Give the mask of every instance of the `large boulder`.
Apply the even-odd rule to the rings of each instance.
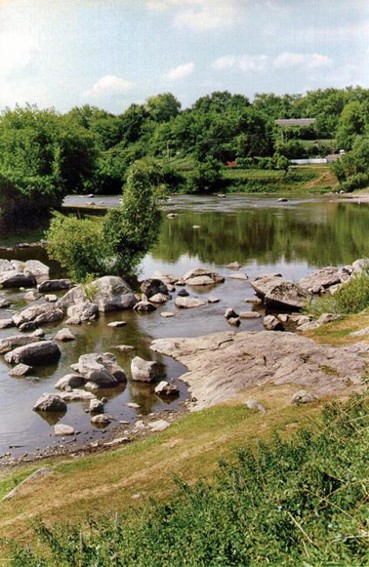
[[[115,356],[111,353],[91,353],[80,356],[78,364],[79,373],[84,377],[86,381],[94,383],[99,387],[114,387],[121,383],[125,383],[127,381],[127,377],[123,369],[118,364]]]
[[[35,277],[38,283],[47,279],[49,279],[49,267],[41,262],[37,260],[29,260],[25,262],[23,271],[27,275],[31,275]]]
[[[160,368],[158,363],[154,361],[147,361],[137,356],[132,359],[131,365],[131,370],[132,380],[142,382],[151,382],[157,379],[160,374]]]
[[[42,340],[38,337],[30,335],[26,335],[22,334],[20,335],[15,335],[0,339],[0,354],[4,354],[16,348]]]
[[[94,297],[94,301],[98,306],[100,312],[108,312],[129,309],[133,308],[137,301],[136,297],[127,283],[122,278],[115,276],[104,276],[94,281],[92,285],[95,286],[96,290]]]
[[[266,275],[257,278],[251,282],[251,285],[259,297],[264,300],[266,306],[273,309],[292,310],[302,310],[310,297],[309,293],[301,288],[293,282],[277,275]]]
[[[32,409],[39,412],[50,412],[65,413],[67,410],[67,404],[59,395],[55,394],[44,393],[36,402]]]
[[[17,348],[7,353],[5,357],[6,362],[13,364],[17,364],[21,363],[36,366],[53,363],[58,361],[61,355],[58,345],[52,341],[46,341],[34,342],[38,339],[35,338],[35,341],[29,344]]]
[[[345,269],[333,267],[326,267],[315,272],[299,280],[298,284],[300,288],[310,293],[317,294],[334,285],[336,285],[348,279],[350,275]]]
[[[42,293],[46,293],[51,291],[66,290],[70,289],[72,286],[71,280],[67,279],[55,279],[53,280],[46,280],[42,282],[37,286],[38,290]]]
[[[13,315],[13,319],[14,323],[18,327],[24,323],[30,322],[34,322],[36,326],[41,324],[59,321],[63,318],[64,315],[62,310],[55,305],[48,303],[40,304],[33,305]]]
[[[212,270],[200,267],[200,268],[193,269],[186,273],[183,277],[184,282],[188,285],[195,286],[199,286],[212,285],[222,283],[225,281],[225,277],[217,273]]]
[[[0,274],[4,273],[2,272],[12,271],[16,270],[17,271],[21,271],[16,269],[12,264],[11,261],[4,259],[0,259]]]
[[[70,290],[59,300],[58,305],[65,310],[69,307],[76,304],[89,302],[97,305],[100,312],[104,312],[117,311],[127,309],[131,309],[137,302],[136,297],[127,283],[122,278],[115,276],[105,276],[93,281],[88,287],[79,285]]]
[[[36,285],[36,278],[31,274],[27,274],[14,270],[12,271],[6,271],[0,274],[0,286],[3,288],[10,288],[31,287]]]
[[[164,282],[159,279],[154,278],[150,278],[140,283],[140,289],[143,294],[149,299],[153,296],[160,294],[168,295],[168,290],[167,286]]]

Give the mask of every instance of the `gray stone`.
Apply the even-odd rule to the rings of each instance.
[[[225,280],[224,276],[218,273],[208,269],[199,267],[201,268],[192,269],[183,276],[183,279],[186,284],[195,286],[209,285],[223,283]]]
[[[32,331],[34,332],[35,331],[39,328],[37,323],[33,321],[28,321],[30,322],[26,322],[19,325],[19,331],[23,333],[26,333]]]
[[[207,304],[206,303],[206,302],[200,299],[192,297],[176,297],[175,301],[175,305],[180,308],[185,309],[189,309],[199,307]]]
[[[300,390],[294,394],[291,400],[291,403],[295,405],[305,404],[310,403],[317,401],[317,397],[313,394],[304,390]]]
[[[32,367],[28,365],[24,364],[20,364],[16,365],[9,373],[10,376],[19,377],[25,376],[31,372],[32,371]]]
[[[233,326],[237,326],[238,327],[241,323],[241,321],[239,317],[231,317],[227,319],[228,324]]]
[[[14,335],[1,339],[0,340],[0,354],[4,354],[16,348],[29,344],[37,342],[39,338],[33,336],[20,334],[22,335]]]
[[[209,296],[207,300],[209,304],[213,304],[218,303],[220,302],[220,298],[213,296]]]
[[[41,295],[37,290],[30,290],[24,295],[24,299],[27,301],[37,301],[39,298],[40,300]]]
[[[242,319],[254,319],[261,318],[261,313],[257,312],[249,311],[245,312],[241,312],[239,313],[239,317]]]
[[[149,299],[153,296],[158,294],[162,294],[168,296],[168,289],[166,284],[159,279],[151,278],[141,282],[140,287],[141,292]]]
[[[157,271],[153,274],[151,279],[156,279],[161,281],[167,285],[171,285],[172,286],[176,284],[179,279],[179,277],[175,275],[161,272]]]
[[[61,392],[60,397],[66,402],[88,401],[94,399],[95,399],[95,395],[92,393],[84,390],[78,389],[74,389],[70,391],[65,391]]]
[[[39,412],[53,412],[62,413],[67,411],[67,407],[66,403],[59,395],[55,394],[44,393],[36,402],[32,409]]]
[[[93,382],[101,386],[115,386],[120,383],[125,383],[127,379],[125,372],[118,364],[115,356],[111,353],[90,353],[79,357],[79,371],[88,381]]]
[[[58,345],[52,341],[42,341],[38,342],[34,342],[30,344],[16,348],[5,355],[6,362],[13,364],[17,364],[22,363],[34,366],[47,364],[51,364],[58,361],[61,355]]]
[[[0,319],[0,329],[3,329],[13,327],[15,326],[12,318],[7,318],[5,319]]]
[[[91,417],[91,423],[95,425],[109,425],[111,422],[111,418],[104,414],[98,414],[98,415]]]
[[[271,275],[269,276],[262,276],[255,279],[251,284],[258,296],[264,300],[266,306],[275,309],[300,310],[305,306],[310,296],[308,292],[304,290],[292,282],[280,276]]]
[[[54,339],[55,340],[63,342],[76,340],[76,336],[67,328],[63,328],[58,331],[55,336]]]
[[[14,271],[10,271],[4,272],[0,274],[0,286],[3,288],[12,288],[31,287],[36,285],[36,278],[32,275],[28,275],[24,273],[13,270]]]
[[[236,260],[235,262],[229,263],[226,267],[229,269],[235,270],[239,270],[241,268],[241,264],[239,264]]]
[[[160,432],[166,430],[169,426],[170,428],[170,424],[168,421],[160,419],[152,422],[148,424],[152,432]]]
[[[170,296],[159,293],[150,297],[150,302],[156,304],[163,304],[167,302]]]
[[[24,272],[26,275],[30,275],[34,277],[40,282],[44,280],[49,278],[49,267],[41,262],[37,260],[29,260],[25,262],[24,268]]]
[[[137,356],[131,361],[131,370],[132,380],[136,381],[145,382],[151,382],[155,380],[159,375],[159,366],[157,362],[153,361],[147,361]]]
[[[137,312],[140,313],[149,313],[154,311],[157,309],[153,304],[148,301],[143,300],[136,303],[133,309]]]
[[[264,328],[269,331],[283,331],[284,329],[283,324],[276,317],[272,315],[267,315],[269,316],[264,317],[263,322]]]
[[[231,308],[227,308],[224,314],[224,316],[227,320],[233,318],[237,318],[239,315]]]
[[[104,405],[102,401],[96,398],[90,401],[89,408],[89,412],[92,413],[102,414],[104,411]]]
[[[56,389],[63,390],[74,389],[79,388],[85,384],[86,380],[82,375],[78,374],[73,374],[71,373],[66,375],[59,379],[55,386]]]
[[[168,397],[172,396],[176,396],[180,393],[178,388],[175,384],[162,380],[155,388],[155,393],[160,396]]]
[[[67,310],[67,315],[71,318],[77,320],[79,323],[91,321],[95,321],[99,316],[99,311],[98,307],[96,303],[86,302],[80,302],[70,306]]]
[[[72,282],[68,279],[55,279],[53,280],[46,280],[40,283],[37,287],[37,288],[40,293],[47,293],[52,291],[65,290],[70,289],[72,286]]]
[[[75,431],[73,427],[65,424],[59,423],[54,426],[54,435],[59,436],[66,436],[75,435]]]
[[[94,281],[92,285],[96,287],[96,292],[94,295],[94,301],[98,306],[99,312],[106,312],[124,310],[133,308],[137,301],[135,296],[128,284],[123,279],[116,276],[105,276]]]
[[[27,322],[33,322],[38,325],[45,323],[48,323],[58,321],[62,319],[64,315],[62,310],[55,305],[53,305],[46,303],[33,305],[13,315],[13,320],[16,326],[19,326]]]
[[[310,293],[317,294],[321,293],[322,291],[331,286],[341,283],[341,272],[339,268],[333,267],[326,267],[315,272],[299,280],[299,286]]]
[[[188,297],[190,295],[188,291],[185,289],[181,289],[179,290],[177,295],[180,297]]]

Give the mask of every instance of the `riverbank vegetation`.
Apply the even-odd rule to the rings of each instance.
[[[207,474],[210,454],[219,442],[220,420],[223,424],[222,437],[233,436],[226,458],[210,478],[192,483],[198,477],[199,469],[183,467],[188,472],[176,482],[178,488],[164,502],[157,500],[149,502],[137,509],[116,514],[110,505],[111,512],[102,517],[90,516],[81,523],[77,521],[54,525],[38,522],[34,526],[36,540],[32,546],[12,545],[12,564],[25,566],[46,565],[113,565],[243,565],[265,563],[289,565],[326,563],[345,564],[362,564],[367,562],[369,553],[367,520],[368,480],[366,461],[369,442],[369,404],[367,395],[353,397],[347,402],[329,404],[307,427],[305,418],[314,414],[314,409],[290,406],[279,420],[279,434],[266,441],[270,425],[276,424],[275,412],[261,416],[239,407],[219,407],[183,418],[175,429],[145,442],[145,461],[146,467],[154,455],[171,445],[174,454],[197,435],[198,447],[202,447],[200,473]],[[74,472],[76,482],[94,468],[77,462],[55,468],[59,473]],[[182,452],[180,462],[193,463],[199,458],[199,451],[193,452],[194,446],[191,452]],[[286,433],[301,419],[306,423],[302,430],[292,436]],[[240,436],[242,430],[248,426],[250,431],[249,444],[245,445]],[[124,449],[114,455],[118,460],[132,452],[133,447]],[[165,450],[166,471],[170,470],[171,454]],[[54,478],[49,489],[54,492],[59,482]],[[203,445],[207,435],[211,435],[212,444]],[[233,418],[225,420],[227,410],[234,413]],[[101,472],[102,457],[94,463]],[[140,459],[140,447],[136,445],[136,459]],[[261,418],[267,426],[260,429]],[[126,481],[122,496],[128,490]],[[228,452],[237,448],[236,455]],[[183,435],[187,427],[188,437]]]
[[[119,194],[125,184],[130,166],[135,160],[147,157],[159,160],[172,191],[207,193],[221,190],[234,191],[275,191],[299,181],[289,167],[289,159],[321,157],[344,150],[346,154],[331,167],[345,191],[368,186],[369,90],[358,87],[344,89],[321,89],[300,95],[257,94],[252,102],[246,96],[224,92],[216,92],[200,98],[190,108],[182,110],[180,102],[169,92],[148,98],[143,104],[133,104],[121,114],[114,115],[93,106],[76,107],[62,115],[51,109],[43,110],[30,106],[4,111],[0,118],[0,207],[3,220],[22,223],[33,221],[61,204],[63,197],[69,193]],[[276,124],[276,119],[307,118],[316,120],[307,126],[281,126]],[[332,176],[326,184],[321,185],[322,190],[336,188],[336,182]],[[271,172],[272,181],[263,172]],[[311,169],[305,177],[313,175]],[[251,174],[250,169],[260,172]]]

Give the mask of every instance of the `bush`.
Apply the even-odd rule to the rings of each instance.
[[[198,162],[188,179],[187,186],[188,193],[211,193],[219,189],[219,185],[222,177],[221,174],[221,165],[219,161],[209,156],[204,162]]]
[[[318,297],[309,304],[307,311],[315,316],[319,316],[324,313],[332,313],[340,315],[358,313],[368,308],[369,304],[369,272],[365,271],[353,276],[346,284],[345,282],[334,295],[327,295],[322,297]]]
[[[102,222],[100,218],[93,218],[93,217],[81,219],[76,216],[65,216],[59,213],[54,213],[50,226],[47,232],[46,237],[48,242],[47,249],[49,256],[60,263],[74,280],[80,282],[86,278],[87,274],[102,275],[104,271],[105,244],[103,239]]]
[[[355,190],[365,188],[369,186],[369,174],[365,173],[358,173],[356,174],[347,178],[347,180],[342,182],[341,186],[343,190],[347,192],[351,192]]]
[[[103,219],[68,217],[56,212],[46,235],[50,257],[58,261],[76,281],[84,281],[87,275],[126,275],[134,269],[157,239],[160,231],[160,221],[161,217],[157,202],[163,188],[163,176],[161,168],[152,160],[139,160],[132,165],[129,171],[120,208],[110,210]]]

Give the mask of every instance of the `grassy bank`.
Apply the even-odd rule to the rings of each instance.
[[[95,517],[107,513],[134,511],[146,505],[150,497],[161,499],[171,497],[175,489],[173,478],[179,478],[193,485],[199,478],[211,478],[217,469],[220,458],[229,459],[238,448],[249,444],[253,447],[260,440],[267,440],[276,429],[283,435],[290,435],[293,430],[319,412],[319,404],[298,408],[290,405],[290,397],[297,388],[286,386],[275,390],[259,388],[256,392],[249,392],[248,396],[257,396],[267,409],[267,414],[261,414],[250,411],[242,404],[230,404],[183,416],[167,430],[117,450],[95,455],[51,460],[14,470],[4,470],[0,472],[0,495],[4,495],[32,472],[42,466],[50,466],[53,470],[53,474],[23,486],[18,495],[11,500],[0,503],[0,538],[20,539],[26,543],[35,536],[30,526],[33,520],[39,516],[50,526],[64,518],[75,524],[91,515]],[[10,553],[8,547],[3,541],[0,545],[0,558]]]
[[[39,565],[105,565],[157,565],[170,567],[184,565],[244,565],[271,564],[275,565],[364,564],[369,559],[368,498],[369,401],[367,396],[353,398],[342,405],[336,403],[329,406],[306,427],[309,412],[304,408],[288,408],[283,420],[279,422],[279,435],[265,443],[271,432],[271,418],[251,414],[241,407],[215,408],[204,413],[186,417],[177,426],[177,432],[189,434],[206,430],[215,445],[219,444],[220,418],[223,422],[224,433],[229,442],[230,428],[236,437],[224,453],[227,459],[218,469],[215,477],[192,484],[191,477],[180,481],[165,502],[158,500],[145,505],[136,513],[131,513],[115,514],[119,511],[110,497],[108,508],[105,501],[104,517],[97,518],[91,501],[89,507],[90,518],[79,524],[69,516],[70,524],[49,529],[46,522],[37,526],[38,546],[33,546],[34,552],[22,547],[15,552],[13,565],[25,567]],[[208,460],[210,437],[206,448],[203,444],[204,438],[200,436],[198,449],[202,456],[193,472],[196,479],[215,467]],[[86,466],[65,464],[55,468],[58,474],[73,474],[77,482]],[[251,431],[251,438],[240,443],[239,431],[242,421]],[[284,434],[298,422],[305,422],[305,427],[290,439]],[[146,468],[159,438],[153,438],[146,447]],[[172,433],[164,436],[168,454],[174,447]],[[112,467],[119,467],[119,453],[110,454]],[[262,419],[268,422],[267,430],[260,429]],[[135,460],[139,456],[140,448],[136,448]],[[157,471],[151,468],[151,475],[156,476]],[[105,495],[100,493],[100,500],[106,500]],[[120,474],[124,477],[125,470],[121,467]],[[256,419],[260,431],[256,434]],[[98,468],[96,478],[102,472]]]
[[[323,193],[337,189],[338,185],[337,179],[332,172],[329,165],[292,166],[286,175],[284,171],[274,170],[246,169],[228,168],[222,170],[223,174],[225,188],[230,192],[261,193],[276,193],[294,192]]]

